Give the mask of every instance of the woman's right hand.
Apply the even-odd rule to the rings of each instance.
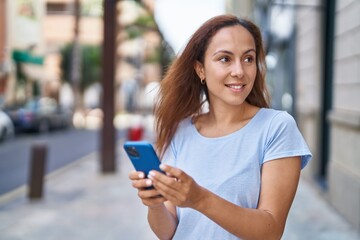
[[[151,208],[157,207],[163,204],[163,203],[168,200],[166,199],[160,195],[158,191],[154,188],[150,188],[148,187],[152,187],[152,183],[151,179],[145,178],[145,174],[143,172],[135,171],[131,171],[133,172],[129,173],[129,178],[132,182],[132,186],[138,190],[138,195],[142,201],[143,204]]]

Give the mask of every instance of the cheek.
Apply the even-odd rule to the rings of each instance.
[[[206,77],[207,81],[214,83],[220,84],[218,83],[220,83],[227,77],[228,73],[225,69],[217,67],[210,67],[209,67],[207,72],[206,70]]]
[[[249,80],[249,84],[254,84],[257,74],[257,70],[255,68],[254,70],[248,71],[247,75]]]
[[[216,74],[215,72],[210,75],[208,75],[208,77],[206,81],[206,83],[209,89],[211,90],[211,89],[215,91],[221,87],[224,86],[224,80],[225,78],[217,72]]]
[[[249,67],[248,72],[248,76],[249,76],[253,79],[257,78],[256,77],[257,72],[257,68],[256,65],[252,65],[254,66]]]

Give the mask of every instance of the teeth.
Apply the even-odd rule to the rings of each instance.
[[[239,90],[240,89],[244,86],[242,85],[228,85],[228,87]]]

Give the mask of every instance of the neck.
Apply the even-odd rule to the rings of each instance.
[[[223,108],[212,106],[210,106],[208,116],[209,121],[210,121],[217,125],[222,125],[226,124],[229,125],[243,121],[247,119],[253,115],[251,110],[252,106],[246,102],[245,101],[242,105],[234,107],[229,107]]]

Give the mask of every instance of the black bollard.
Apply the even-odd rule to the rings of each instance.
[[[41,199],[43,194],[43,182],[44,178],[46,161],[47,147],[45,143],[40,143],[32,145],[31,161],[30,165],[31,169],[29,176],[29,181],[28,198],[33,199]]]

